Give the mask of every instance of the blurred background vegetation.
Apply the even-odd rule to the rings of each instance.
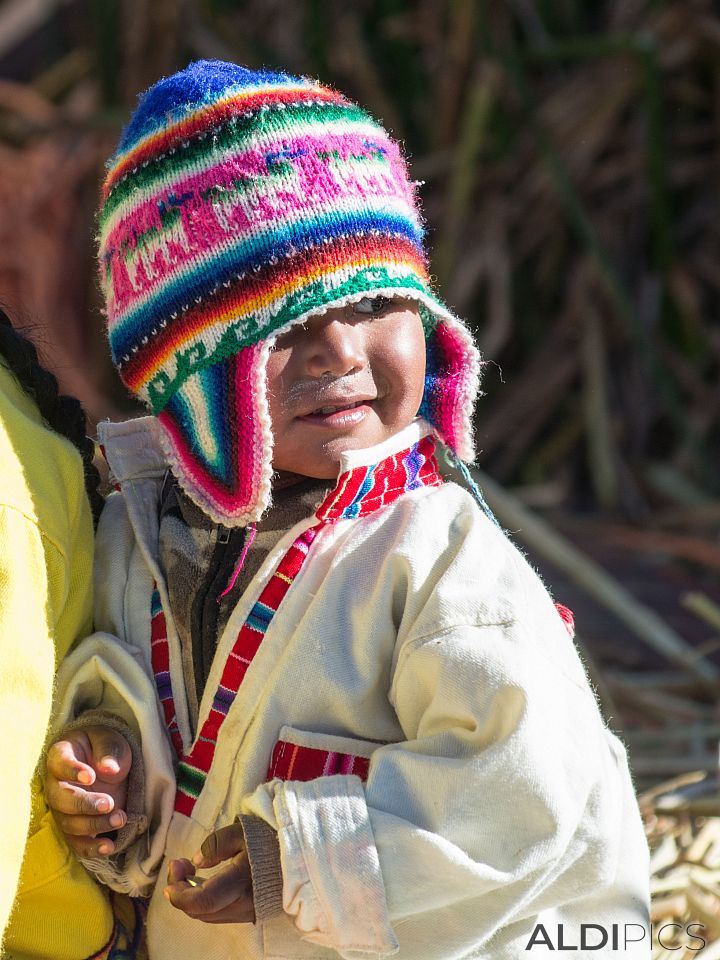
[[[720,665],[720,470],[720,194],[720,13],[709,0],[93,0],[3,0],[0,17],[0,299],[33,334],[67,390],[80,396],[94,419],[136,412],[110,367],[94,266],[94,215],[103,166],[142,89],[196,57],[219,58],[318,76],[369,107],[404,142],[424,203],[434,275],[446,300],[473,327],[487,362],[477,424],[480,469],[512,496],[500,519],[512,530],[530,528],[514,507],[543,512],[558,533],[656,614],[644,627],[596,588],[600,575],[593,566],[577,587],[578,553],[558,559],[545,534],[526,544],[561,598],[576,608],[587,649],[605,671],[599,679],[608,712],[632,725],[638,695],[612,680],[615,668],[655,670],[653,696],[689,658],[663,643],[663,627],[690,647],[692,657]],[[664,703],[652,716],[660,725],[678,719]],[[707,682],[698,695],[709,712]]]
[[[720,212],[717,184],[720,125],[720,18],[710,0],[358,0],[352,3],[312,0],[6,0],[0,6],[0,291],[10,307],[43,330],[64,381],[98,417],[127,404],[107,362],[93,266],[93,216],[102,165],[142,88],[195,57],[217,57],[319,76],[368,106],[404,143],[422,187],[434,273],[447,301],[473,326],[487,361],[478,431],[481,462],[499,481],[523,486],[534,503],[605,509],[640,519],[667,505],[696,505],[720,492],[719,292]]]
[[[717,775],[720,667],[720,198],[720,10],[709,0],[5,0],[0,3],[0,299],[34,337],[65,389],[81,397],[93,419],[137,413],[113,372],[105,340],[94,263],[94,215],[104,164],[142,89],[195,58],[220,58],[320,77],[369,107],[403,142],[421,186],[435,278],[449,304],[471,324],[485,357],[484,389],[477,422],[479,479],[500,518],[544,573],[556,596],[575,609],[580,643],[607,717],[629,746],[633,767],[653,849],[654,920],[701,918],[720,945],[720,805]]]

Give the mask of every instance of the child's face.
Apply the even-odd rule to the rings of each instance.
[[[336,478],[341,454],[346,450],[374,446],[412,422],[419,408],[424,390],[425,358],[425,338],[416,303],[370,296],[356,305],[331,310],[289,330],[277,339],[267,365],[268,399],[274,439],[273,469],[320,478]]]

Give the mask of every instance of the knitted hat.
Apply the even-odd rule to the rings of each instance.
[[[426,388],[420,411],[461,459],[473,459],[471,415],[478,386],[478,355],[468,331],[431,292],[422,243],[423,230],[402,153],[383,128],[364,111],[334,91],[308,79],[251,70],[219,61],[199,61],[150,88],[143,96],[108,166],[99,218],[99,256],[112,356],[126,386],[148,404],[161,423],[172,468],[189,496],[216,522],[237,526],[258,518],[269,502],[273,439],[266,398],[266,361],[275,337],[292,325],[370,295],[409,298],[418,302],[427,340]]]

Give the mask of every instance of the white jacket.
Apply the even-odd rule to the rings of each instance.
[[[150,833],[131,853],[124,874],[110,879],[117,888],[148,891],[160,870],[147,921],[152,959],[396,957],[400,960],[531,957],[551,953],[545,942],[579,945],[584,925],[595,924],[608,932],[608,950],[574,951],[577,957],[648,957],[648,855],[623,747],[604,725],[575,648],[545,588],[523,557],[462,487],[408,476],[415,488],[376,501],[355,498],[371,512],[322,525],[275,616],[271,618],[222,724],[207,780],[194,805],[173,813],[173,754],[155,694],[151,661],[151,598],[155,581],[164,609],[177,725],[186,751],[192,747],[177,639],[158,562],[158,494],[166,466],[154,418],[101,426],[106,456],[121,492],[110,497],[100,525],[97,558],[97,632],[67,658],[60,680],[61,721],[98,705],[124,716],[142,736]],[[232,822],[238,813],[255,813],[278,831],[282,859],[284,916],[260,925],[207,925],[184,916],[163,898],[164,858],[192,856],[210,831]],[[274,549],[233,613],[222,636],[200,709],[200,727],[209,715],[230,650],[258,597],[295,539],[318,521],[313,516],[289,532]],[[379,447],[346,453],[340,471],[346,481],[400,467],[391,457],[432,432],[419,420]],[[619,950],[610,950],[612,925],[619,931]],[[622,950],[627,925],[629,939],[645,939]],[[270,763],[281,776],[267,780]]]

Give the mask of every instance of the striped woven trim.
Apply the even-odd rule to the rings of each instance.
[[[434,456],[436,444],[434,439],[428,435],[410,448],[379,463],[350,471],[342,476],[336,489],[330,493],[316,513],[316,517],[323,522],[357,518],[368,515],[388,503],[392,502],[404,493],[423,487],[439,486],[443,483]]]
[[[323,776],[340,775],[356,775],[365,783],[369,774],[370,758],[298,745],[288,741],[279,740],[275,746],[266,778],[269,781],[273,779],[307,781]]]
[[[176,810],[189,816],[202,789],[213,760],[219,732],[248,669],[260,646],[270,622],[308,556],[310,546],[322,525],[318,524],[303,532],[294,542],[281,561],[251,610],[239,633],[225,665],[211,708],[193,748],[180,762],[177,777]]]
[[[278,565],[240,629],[227,659],[210,709],[190,752],[182,757],[178,767],[175,809],[186,816],[190,816],[204,786],[214,758],[219,733],[249,668],[279,607],[306,560],[315,537],[325,525],[343,519],[357,519],[393,502],[406,493],[424,487],[435,487],[443,483],[434,454],[436,444],[433,438],[425,437],[407,449],[374,465],[356,468],[341,475],[335,489],[328,496],[316,513],[318,522],[303,532],[293,543]],[[155,589],[152,596],[153,639],[152,662],[156,685],[170,734],[174,744],[173,727],[177,726],[169,672],[169,652],[165,619],[160,607],[159,592]]]
[[[177,721],[170,674],[170,657],[166,618],[162,608],[160,595],[156,584],[154,584],[151,600],[151,661],[157,693],[162,707],[166,725],[173,746],[178,757],[183,754],[183,745]]]

